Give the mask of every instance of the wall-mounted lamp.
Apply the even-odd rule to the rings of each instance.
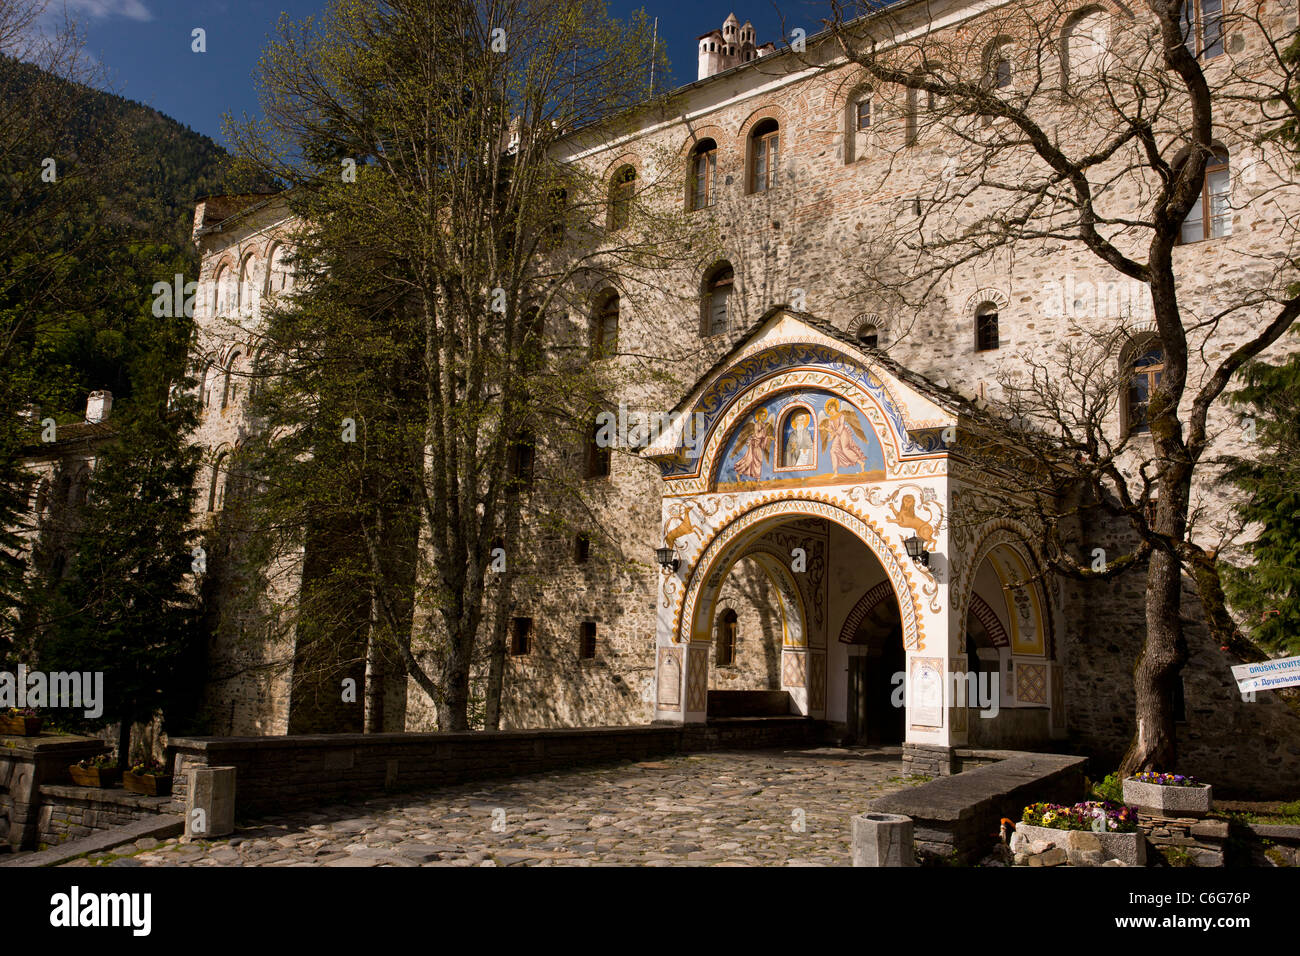
[[[656,549],[656,558],[661,567],[666,571],[676,572],[680,565],[680,559],[677,557],[675,549],[665,546]]]
[[[928,568],[929,564],[929,556],[922,541],[917,536],[913,535],[903,540],[908,555],[913,561],[922,567]]]

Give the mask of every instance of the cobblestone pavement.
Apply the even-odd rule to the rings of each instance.
[[[822,749],[716,752],[478,782],[306,810],[248,822],[230,838],[209,842],[141,841],[98,856],[73,861],[69,866],[331,866],[618,865],[821,866],[850,865],[851,815],[862,812],[868,800],[920,781],[903,779],[898,747],[867,750]]]

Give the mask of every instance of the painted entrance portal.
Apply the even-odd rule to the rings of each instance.
[[[908,746],[941,749],[968,742],[976,720],[980,739],[1064,732],[1052,636],[1056,596],[1039,572],[1030,529],[978,518],[982,505],[1000,492],[963,463],[955,437],[976,430],[974,407],[816,320],[778,310],[766,317],[674,410],[673,423],[645,452],[663,474],[662,541],[678,555],[677,569],[664,571],[657,602],[656,719],[686,722],[707,720],[710,688],[722,688],[716,672],[733,652],[716,642],[746,639],[727,582],[738,565],[766,587],[772,663],[763,691],[786,693],[790,712],[825,720],[853,742],[906,742]]]

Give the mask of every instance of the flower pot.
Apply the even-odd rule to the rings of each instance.
[[[120,779],[121,773],[117,768],[98,769],[94,768],[85,768],[75,765],[69,766],[69,771],[74,783],[79,786],[101,788],[111,788],[117,785]]]
[[[0,735],[29,736],[39,736],[43,721],[42,717],[23,716],[0,716]]]
[[[1036,826],[1021,822],[1016,824],[1016,834],[1027,844],[1043,841],[1053,844],[1064,851],[1072,865],[1098,865],[1106,860],[1115,859],[1132,866],[1146,866],[1146,839],[1142,832],[1104,832],[1065,830]],[[1095,856],[1099,850],[1100,860]],[[1016,845],[1013,837],[1013,850]]]
[[[1207,784],[1196,784],[1192,786],[1169,786],[1147,783],[1131,778],[1123,780],[1123,792],[1125,803],[1149,811],[1153,811],[1168,817],[1201,817],[1209,813],[1212,807],[1212,786]]]
[[[126,790],[148,796],[165,796],[171,794],[172,784],[172,776],[163,774],[136,774],[132,772],[126,772],[123,777],[123,784]]]

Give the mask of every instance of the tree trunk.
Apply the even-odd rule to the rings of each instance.
[[[118,738],[118,768],[124,772],[130,769],[130,750],[132,719],[129,714],[123,714],[120,720]]]
[[[1151,555],[1147,576],[1146,619],[1146,638],[1134,671],[1137,731],[1119,769],[1125,776],[1148,768],[1174,772],[1177,754],[1173,706],[1173,689],[1187,654],[1180,615],[1181,579],[1179,562],[1167,552],[1159,550]]]
[[[366,668],[366,698],[363,733],[382,733],[384,729],[384,708],[386,668],[383,651],[377,636],[382,626],[381,618],[375,601],[372,595],[371,610],[371,617],[367,647]]]

